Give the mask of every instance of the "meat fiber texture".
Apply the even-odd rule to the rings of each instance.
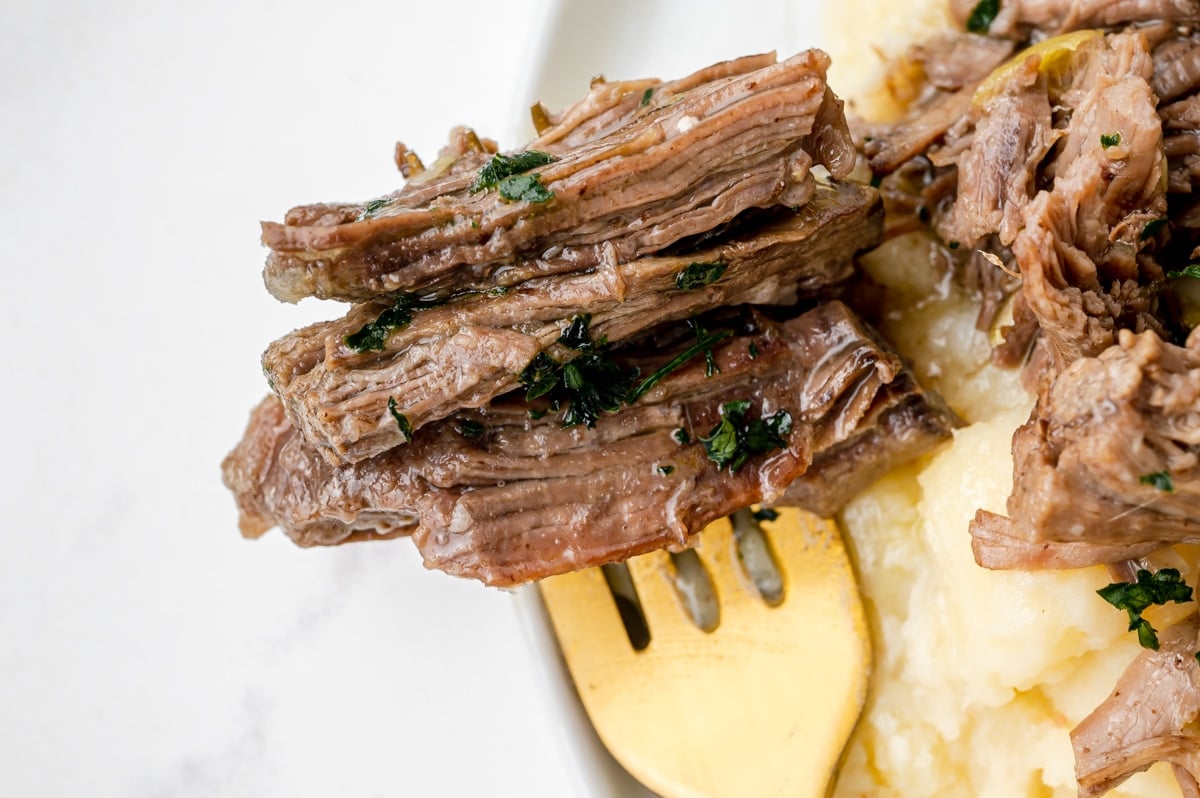
[[[504,292],[481,291],[464,294],[440,306],[414,313],[411,323],[392,332],[377,350],[357,351],[346,344],[346,337],[379,316],[385,305],[359,305],[338,321],[318,324],[291,333],[269,346],[263,358],[264,370],[301,434],[333,463],[358,461],[407,442],[391,412],[403,413],[414,431],[461,408],[484,406],[495,397],[519,387],[518,374],[543,350],[562,357],[563,347],[556,343],[566,322],[577,314],[590,314],[592,335],[620,345],[657,325],[732,304],[788,304],[832,295],[853,273],[853,254],[879,240],[883,214],[876,193],[858,186],[825,184],[815,187],[813,198],[796,212],[784,211],[780,217],[737,230],[683,254],[648,256],[582,273],[538,277]],[[679,277],[693,263],[722,264],[723,274],[707,286],[680,288]]]
[[[834,296],[853,274],[852,257],[881,237],[882,210],[876,191],[841,181],[855,161],[840,102],[823,83],[828,57],[814,50],[783,61],[756,55],[708,67],[678,81],[595,82],[586,98],[558,114],[534,108],[539,137],[517,159],[533,157],[538,166],[516,170],[531,194],[517,199],[483,178],[501,163],[494,144],[460,127],[432,167],[398,144],[395,161],[409,182],[395,194],[360,205],[311,205],[291,210],[283,225],[264,224],[268,287],[285,301],[311,295],[357,302],[343,318],[297,330],[270,345],[262,362],[275,394],[255,410],[243,440],[223,464],[224,479],[238,500],[243,533],[253,538],[278,524],[301,546],[411,536],[429,566],[494,585],[511,585],[664,547],[684,548],[706,523],[754,503],[777,501],[799,476],[805,479],[787,499],[829,514],[894,463],[905,462],[946,438],[957,419],[937,398],[924,393],[893,353]],[[612,380],[633,366],[658,381],[602,400],[585,419],[569,420],[579,401],[522,396],[535,368],[561,369],[560,385],[579,390],[578,360],[603,354]],[[724,465],[700,439],[745,401],[746,420],[785,424],[734,466]],[[731,312],[754,320],[729,342]],[[750,308],[783,305],[777,324]],[[716,338],[703,330],[710,322],[726,325]]]
[[[569,570],[616,561],[657,548],[685,548],[706,523],[753,503],[777,501],[796,477],[811,476],[804,486],[816,508],[831,514],[883,469],[908,461],[947,437],[954,417],[935,399],[922,393],[897,359],[839,302],[829,302],[779,326],[755,317],[748,335],[737,336],[713,351],[716,371],[709,376],[703,357],[670,374],[635,404],[599,419],[594,428],[563,428],[554,413],[532,419],[525,401],[502,401],[428,426],[411,444],[354,464],[331,466],[289,426],[276,399],[267,399],[255,412],[245,438],[224,464],[226,480],[239,500],[243,532],[254,537],[277,523],[302,546],[411,534],[428,566],[503,587]],[[721,471],[700,440],[718,424],[725,404],[749,400],[759,418],[786,411],[791,421],[781,449],[753,457],[736,471]]]
[[[1084,29],[1105,27],[1142,22],[1160,21],[1186,23],[1200,18],[1200,3],[1195,0],[1005,0],[996,4],[999,11],[987,29],[989,34],[999,36],[1010,36],[1026,33],[1031,29],[1051,35]],[[965,25],[978,4],[978,0],[950,0],[953,13],[959,23]]]
[[[283,223],[263,223],[263,241],[272,251],[263,274],[269,291],[284,302],[311,296],[357,301],[389,294],[502,282],[505,267],[519,260],[534,261],[542,273],[591,269],[613,259],[622,262],[663,249],[679,240],[717,227],[749,208],[804,205],[815,186],[809,167],[819,163],[836,178],[847,176],[855,159],[839,100],[826,88],[827,55],[812,49],[784,61],[743,59],[724,69],[702,71],[706,81],[691,79],[638,91],[625,87],[626,101],[614,113],[625,125],[615,127],[612,108],[585,98],[581,113],[593,119],[573,145],[530,174],[545,192],[532,199],[515,199],[500,190],[474,185],[469,170],[452,170],[367,204],[302,206],[289,212]],[[527,150],[563,143],[563,133],[550,126]],[[645,105],[631,106],[632,97],[645,98]]]
[[[1037,414],[1018,430],[1014,439],[1015,467],[1020,475],[1008,504],[1010,519],[981,511],[971,526],[978,561],[992,568],[1065,568],[1135,559],[1174,543],[1200,541],[1200,368],[1200,332],[1192,333],[1185,348],[1165,343],[1153,331],[1137,335],[1123,330],[1118,343],[1097,357],[1077,360],[1055,382]]]
[[[408,441],[393,419],[402,414],[413,431],[462,407],[479,407],[517,385],[517,376],[533,357],[550,347],[572,313],[595,313],[598,332],[616,344],[655,325],[732,302],[787,303],[818,296],[849,276],[851,255],[879,239],[879,208],[872,193],[816,180],[810,167],[821,165],[834,180],[849,173],[855,157],[840,102],[823,82],[829,58],[817,50],[779,62],[770,54],[716,64],[676,81],[597,82],[583,100],[555,116],[538,107],[540,135],[528,148],[550,160],[529,176],[546,192],[535,199],[514,200],[500,190],[475,185],[494,146],[460,131],[434,167],[425,171],[401,145],[396,158],[411,179],[401,191],[363,205],[318,205],[292,209],[283,224],[264,224],[264,241],[273,249],[265,273],[268,289],[289,302],[308,295],[366,301],[340,321],[302,329],[274,343],[264,355],[264,369],[297,428],[334,463],[358,461]],[[365,351],[346,346],[346,335],[377,318],[397,295],[446,304]],[[672,281],[688,262],[721,262],[728,274],[704,291],[678,291]],[[706,241],[766,207],[782,212],[783,222]]]

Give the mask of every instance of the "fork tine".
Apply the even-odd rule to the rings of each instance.
[[[634,653],[601,577],[572,574],[543,582],[543,594],[579,694],[601,739],[622,765],[650,788],[663,796],[823,795],[864,699],[870,654],[863,613],[846,553],[835,526],[798,511],[783,510],[777,522],[763,522],[787,590],[783,603],[770,608],[740,569],[729,521],[719,521],[702,532],[696,552],[712,578],[720,602],[721,622],[713,633],[702,632],[683,611],[671,581],[671,558],[662,551],[629,560],[630,572],[642,602],[651,636],[649,647]]]
[[[646,653],[657,651],[666,646],[693,645],[706,635],[693,622],[681,606],[673,584],[675,570],[668,553],[659,551],[637,557],[629,561],[631,574],[640,594],[643,598],[643,606],[652,639]]]

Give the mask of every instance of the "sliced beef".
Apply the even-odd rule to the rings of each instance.
[[[507,292],[478,292],[414,314],[411,324],[392,333],[379,351],[355,352],[344,339],[380,314],[380,305],[355,307],[345,318],[299,330],[272,344],[263,357],[264,371],[302,433],[333,462],[362,460],[406,441],[389,412],[389,399],[415,429],[464,407],[478,407],[518,385],[518,375],[541,350],[564,354],[555,341],[575,314],[590,313],[592,334],[618,344],[664,321],[683,318],[729,303],[789,303],[826,294],[851,275],[853,253],[879,242],[882,212],[876,193],[848,184],[819,186],[812,201],[795,213],[783,209],[778,218],[729,233],[688,254],[645,257],[580,274],[552,276],[528,281]],[[725,271],[707,287],[679,288],[680,275],[693,263],[721,264]]]
[[[302,207],[289,212],[283,224],[263,223],[263,242],[271,249],[264,275],[269,290],[284,302],[312,296],[355,301],[397,292],[488,284],[492,273],[515,259],[534,260],[545,273],[591,269],[609,260],[628,261],[724,223],[748,208],[803,205],[813,193],[814,180],[809,170],[814,163],[824,164],[835,177],[846,175],[853,166],[853,149],[838,100],[825,88],[826,54],[810,50],[780,63],[702,83],[598,139],[566,151],[550,163],[524,173],[527,191],[507,200],[496,188],[472,192],[465,173],[437,186],[442,193],[427,199],[427,192],[401,193],[334,219]]]
[[[1009,519],[980,510],[971,526],[976,559],[985,567],[1024,569],[1078,567],[1139,557],[1168,544],[1200,539],[1200,334],[1194,331],[1184,348],[1163,342],[1155,333],[1120,332],[1117,344],[1096,357],[1077,360],[1058,377],[1029,420],[1014,436],[1014,491],[1008,502]]]
[[[908,372],[896,376],[886,392],[877,397],[850,437],[816,453],[807,471],[790,484],[782,497],[774,503],[779,506],[798,506],[823,517],[832,517],[851,499],[893,468],[913,460],[949,437],[958,420],[954,413],[935,395],[923,391]]]
[[[244,439],[224,462],[224,477],[238,499],[244,533],[253,537],[278,524],[300,545],[322,545],[411,533],[429,566],[497,585],[508,585],[623,558],[659,547],[686,547],[704,524],[754,502],[778,500],[788,485],[819,464],[836,460],[837,481],[861,485],[863,469],[874,474],[878,457],[907,458],[949,433],[950,413],[922,396],[901,364],[846,307],[834,300],[778,326],[759,318],[751,330],[716,347],[711,378],[701,357],[674,372],[633,405],[599,419],[594,428],[563,428],[553,417],[531,418],[526,403],[512,397],[426,426],[408,445],[353,464],[332,466],[289,425],[279,401],[269,398],[254,413]],[[781,449],[751,456],[736,472],[720,471],[699,440],[719,424],[723,404],[749,400],[749,418],[764,418],[786,410],[792,422]],[[671,354],[645,355],[647,369]],[[836,509],[828,496],[819,496],[823,513]]]
[[[534,106],[533,115],[538,135],[528,148],[545,152],[560,153],[591,143],[620,129],[636,119],[673,102],[681,95],[705,85],[751,73],[772,66],[775,62],[775,56],[769,53],[745,56],[706,67],[680,79],[664,82],[654,79],[608,81],[601,77],[594,79],[587,96],[556,115],[538,105]]]
[[[1200,739],[1189,728],[1200,714],[1200,667],[1195,656],[1200,646],[1200,622],[1193,616],[1170,627],[1161,634],[1159,650],[1143,650],[1121,677],[1110,696],[1074,729],[1071,735],[1081,796],[1100,796],[1157,762],[1171,762],[1184,796],[1200,796]]]
[[[1055,34],[1084,29],[1117,26],[1135,22],[1162,21],[1185,23],[1200,21],[1200,3],[1195,0],[1004,0],[998,4],[999,9],[987,31],[994,36],[1027,37],[1032,29],[1042,33]],[[951,0],[952,13],[961,25],[966,26],[978,6],[983,5],[977,0]]]

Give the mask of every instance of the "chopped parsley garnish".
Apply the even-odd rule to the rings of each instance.
[[[601,414],[616,412],[622,404],[632,405],[663,379],[692,359],[703,353],[706,360],[706,375],[711,377],[716,369],[712,346],[733,336],[733,330],[707,331],[693,318],[688,323],[696,335],[696,340],[648,377],[637,384],[638,368],[623,368],[609,356],[609,347],[605,335],[593,341],[590,330],[591,314],[577,314],[557,340],[562,345],[582,354],[562,363],[545,352],[538,352],[517,378],[526,389],[526,402],[547,396],[551,410],[556,411],[567,405],[562,421],[564,428],[582,423],[592,428]],[[690,442],[685,431],[681,429],[671,434],[681,444]]]
[[[1139,483],[1145,485],[1149,485],[1160,491],[1169,493],[1174,491],[1173,479],[1168,471],[1163,470],[1161,471],[1145,474],[1139,477]]]
[[[569,400],[569,406],[563,417],[563,427],[570,427],[582,423],[589,427],[593,427],[600,414],[616,412],[620,407],[625,394],[637,375],[636,369],[624,369],[602,352],[595,351],[584,354],[564,364],[562,370],[562,383]]]
[[[1173,279],[1183,277],[1187,277],[1200,279],[1200,263],[1191,263],[1180,270],[1169,271],[1166,276]]]
[[[869,183],[870,186],[877,189],[881,186],[883,175],[876,173],[872,173]]]
[[[1121,133],[1113,133],[1111,134],[1101,134],[1100,139],[1101,146],[1106,149],[1113,146],[1119,145],[1121,141]]]
[[[347,346],[357,352],[382,351],[391,335],[411,323],[414,312],[442,304],[444,300],[434,297],[421,297],[411,294],[401,294],[396,297],[392,306],[381,313],[376,320],[365,325],[354,333],[345,336],[344,340]]]
[[[660,474],[664,476],[668,476],[675,471],[675,466],[671,465],[661,465],[656,468]]]
[[[470,439],[476,439],[482,436],[485,431],[484,425],[478,422],[468,419],[460,419],[455,423],[455,428],[458,433],[464,437]]]
[[[691,443],[691,438],[687,430],[683,428],[676,428],[671,434],[672,439],[681,445],[687,445]]]
[[[1149,622],[1141,616],[1142,612],[1153,605],[1164,605],[1169,602],[1184,603],[1193,599],[1193,589],[1184,582],[1178,569],[1164,568],[1154,573],[1144,569],[1138,569],[1135,583],[1122,582],[1110,584],[1096,592],[1106,601],[1118,609],[1127,611],[1130,621],[1128,630],[1137,632],[1140,645],[1144,648],[1156,650],[1160,647],[1157,632]]]
[[[500,196],[506,201],[523,201],[535,203],[546,202],[553,198],[554,193],[541,184],[539,174],[531,174],[527,175],[516,175],[505,178],[499,182],[498,189]]]
[[[987,34],[993,21],[1000,11],[1000,0],[981,0],[976,5],[967,19],[966,26],[968,31],[977,34]]]
[[[721,421],[701,440],[710,459],[717,464],[718,470],[727,468],[731,473],[737,471],[751,456],[783,448],[787,445],[784,437],[792,430],[792,418],[787,411],[781,410],[768,417],[750,420],[745,417],[751,405],[748,400],[727,402],[720,409]]]
[[[709,285],[717,281],[726,271],[727,265],[719,262],[692,262],[676,275],[676,286],[681,290],[692,290]]]
[[[641,99],[640,106],[647,106],[650,102],[654,92],[654,88],[647,88],[644,92]]]
[[[544,352],[539,352],[519,376],[520,383],[526,387],[526,402],[545,396],[554,412],[567,405],[562,418],[562,428],[583,424],[593,428],[600,415],[617,411],[637,376],[637,369],[625,369],[609,357],[607,340],[603,337],[593,342],[589,331],[590,315],[583,314],[575,316],[558,340],[561,344],[582,353],[561,364]]]
[[[776,510],[769,508],[762,508],[752,513],[753,518],[758,521],[774,521],[778,519],[779,514]]]
[[[482,168],[469,192],[474,193],[490,188],[498,187],[506,178],[526,172],[534,168],[548,164],[556,160],[554,156],[541,151],[531,150],[508,156],[501,154],[496,154]]]
[[[1155,218],[1146,223],[1139,237],[1139,241],[1144,241],[1149,239],[1156,235],[1167,223],[1167,218]]]
[[[399,429],[405,437],[406,442],[412,440],[413,435],[413,431],[410,423],[406,416],[400,413],[397,409],[397,404],[394,397],[389,397],[388,404],[388,409]]]
[[[390,202],[390,198],[377,198],[367,202],[364,206],[356,221],[361,221],[369,219],[377,212],[384,207]]]
[[[544,409],[531,409],[528,411],[528,415],[531,420],[539,420],[544,417],[548,411]]]
[[[695,357],[703,353],[706,359],[706,375],[711,376],[715,368],[711,346],[733,336],[733,330],[721,330],[710,334],[693,319],[688,322],[696,335],[697,340],[644,380],[624,399],[627,404],[633,404],[654,387],[657,383]]]
[[[592,341],[589,328],[591,320],[591,314],[578,314],[572,318],[570,325],[562,332],[559,338],[559,343],[578,351],[584,351],[591,347]]]
[[[519,378],[522,385],[526,387],[526,402],[550,393],[558,384],[560,378],[559,365],[556,361],[544,352],[539,352],[531,361],[522,372]]]
[[[757,346],[755,342],[751,341],[748,347],[748,354],[751,359],[757,359],[759,355],[759,351]]]

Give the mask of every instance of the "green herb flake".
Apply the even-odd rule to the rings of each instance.
[[[531,420],[539,420],[547,415],[548,410],[544,409],[531,409],[528,411],[528,415]]]
[[[1139,237],[1139,241],[1145,241],[1153,237],[1162,229],[1167,225],[1167,218],[1156,218],[1146,223]]]
[[[755,342],[751,341],[748,347],[748,352],[749,356],[752,360],[757,359],[760,353],[758,348]]]
[[[413,431],[410,423],[406,416],[400,413],[397,408],[397,404],[394,397],[389,397],[388,404],[388,408],[389,412],[395,421],[399,429],[405,438],[406,442],[411,441],[413,436]]]
[[[557,362],[544,352],[539,352],[526,367],[519,376],[520,383],[527,388],[525,399],[531,401],[547,394],[554,390],[559,380],[559,372]]]
[[[581,424],[593,428],[600,415],[617,411],[638,375],[637,369],[623,367],[609,357],[606,339],[592,340],[589,329],[590,314],[576,315],[560,337],[560,343],[583,354],[561,364],[544,352],[538,353],[519,376],[520,383],[526,387],[526,401],[545,396],[549,402],[551,410],[557,411],[566,405],[561,424],[565,428]]]
[[[692,262],[676,275],[676,286],[681,290],[692,290],[709,285],[717,281],[726,271],[727,265],[719,262]]]
[[[381,313],[376,320],[365,325],[354,333],[345,336],[344,343],[356,352],[375,351],[382,351],[393,333],[410,325],[414,312],[442,304],[445,300],[435,297],[418,297],[412,294],[400,294],[395,299],[392,306]]]
[[[560,334],[559,343],[578,351],[585,351],[593,347],[589,328],[592,314],[579,314],[572,317],[571,324]],[[596,345],[604,345],[605,341],[601,339]]]
[[[960,241],[950,241],[948,245],[950,250],[957,250],[960,246]]]
[[[975,6],[968,18],[966,24],[967,30],[972,33],[981,34],[987,34],[1000,9],[1001,4],[1000,0],[981,0]]]
[[[650,102],[654,92],[654,88],[647,88],[644,92],[641,99],[640,104],[643,107],[647,106]]]
[[[870,186],[877,189],[881,186],[883,177],[881,174],[876,173],[872,173],[869,183]]]
[[[1139,477],[1139,484],[1151,486],[1160,491],[1169,493],[1174,491],[1173,479],[1168,471],[1163,470],[1156,472],[1145,474]]]
[[[455,425],[456,431],[462,436],[469,439],[478,439],[484,434],[485,428],[483,424],[469,419],[458,419]]]
[[[759,522],[772,522],[778,519],[779,515],[778,511],[770,508],[762,508],[752,513],[752,517]]]
[[[691,443],[691,436],[685,428],[676,428],[671,434],[672,439],[677,443],[681,445],[687,445]]]
[[[1157,632],[1141,613],[1153,605],[1164,605],[1170,602],[1185,603],[1193,599],[1193,589],[1184,582],[1178,569],[1164,568],[1154,573],[1142,568],[1137,573],[1135,582],[1112,583],[1097,591],[1098,595],[1114,607],[1127,612],[1129,619],[1128,631],[1137,631],[1140,646],[1156,651],[1159,647]]]
[[[1189,264],[1181,270],[1168,271],[1166,276],[1172,279],[1186,277],[1200,279],[1200,262]]]
[[[520,201],[535,203],[541,203],[546,202],[553,198],[554,193],[541,184],[539,175],[535,174],[528,175],[518,175],[506,178],[498,183],[498,190],[502,199],[513,202]]]
[[[496,154],[481,168],[476,180],[470,190],[472,194],[486,189],[498,187],[505,179],[553,162],[557,159],[548,153],[532,150],[510,155]]]
[[[671,465],[661,465],[657,467],[658,473],[664,476],[668,476],[675,471],[675,466]]]
[[[1122,138],[1120,133],[1113,133],[1111,134],[1101,134],[1100,139],[1101,146],[1106,149],[1110,147],[1119,145]]]
[[[626,404],[633,404],[667,376],[700,354],[704,354],[706,359],[706,375],[710,377],[715,366],[712,349],[713,345],[733,336],[733,330],[723,330],[709,333],[693,318],[689,323],[695,333],[697,340],[648,377],[633,390],[625,399]]]
[[[724,404],[720,409],[721,421],[701,440],[710,459],[717,464],[718,470],[727,469],[733,474],[752,456],[783,448],[788,444],[784,438],[792,429],[792,418],[788,412],[781,410],[768,417],[750,420],[746,416],[751,404],[747,399]]]
[[[390,198],[384,198],[377,198],[369,201],[365,204],[356,221],[363,221],[372,218],[374,214],[390,203]]]

